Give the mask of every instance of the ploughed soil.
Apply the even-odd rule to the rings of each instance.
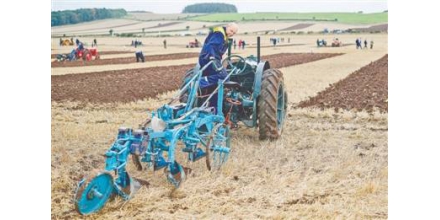
[[[101,55],[106,55],[121,54],[133,53],[134,55],[134,52],[130,51],[104,51],[100,52],[98,49],[98,53]],[[58,54],[51,54],[51,58],[54,59],[56,58]],[[53,61],[52,63],[54,63]]]
[[[170,23],[165,23],[163,24],[159,23],[158,25],[146,28],[144,29],[151,29],[155,28],[164,27],[170,26],[181,23],[183,22],[168,22]]]
[[[159,94],[169,91],[177,89],[180,85],[186,71],[194,67],[195,64],[180,65],[155,67],[135,69],[120,70],[78,74],[72,74],[55,76],[51,76],[51,101],[77,101],[98,103],[121,102],[130,102],[150,97],[155,97]],[[270,62],[272,68],[280,68],[314,61],[340,55],[333,53],[282,53],[262,57],[262,59]]]
[[[351,30],[362,32],[388,32],[388,24],[381,24],[379,25],[374,25],[367,28],[355,28]]]
[[[301,23],[300,23],[284,29],[281,29],[281,31],[296,30],[303,29],[311,26],[315,24]]]
[[[308,100],[299,103],[298,107],[317,107],[322,109],[329,108],[333,108],[337,111],[340,109],[349,110],[353,109],[359,111],[364,110],[370,112],[377,108],[382,112],[388,112],[388,55],[385,55],[384,57],[368,65],[363,67],[342,80],[332,85],[325,90],[318,93],[317,96],[313,97]]]
[[[51,62],[51,66],[52,68],[57,67],[70,67],[85,66],[100,65],[123,64],[135,63],[137,62],[134,51],[133,53],[133,57],[118,58],[106,59],[102,59],[87,61],[80,60],[72,61],[59,62],[55,61]],[[176,53],[174,54],[153,55],[145,56],[145,62],[154,61],[167,60],[182,59],[189,58],[198,57],[199,53]]]

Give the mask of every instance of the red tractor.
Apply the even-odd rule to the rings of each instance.
[[[201,46],[199,41],[196,39],[195,40],[195,41],[189,42],[189,44],[185,46],[188,48],[197,48]]]
[[[337,38],[335,38],[334,40],[333,38],[332,47],[341,47],[342,45],[342,41],[341,41]]]
[[[98,52],[96,48],[87,49],[85,48],[82,50],[76,49],[75,52],[76,59],[83,59],[85,61],[91,61],[94,56],[96,61],[97,60],[100,58]]]

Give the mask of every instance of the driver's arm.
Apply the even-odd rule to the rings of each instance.
[[[222,58],[222,53],[221,53],[224,42],[224,38],[221,32],[215,32],[206,46],[207,57],[209,60],[214,59],[221,60]]]

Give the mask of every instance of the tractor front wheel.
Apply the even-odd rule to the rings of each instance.
[[[287,94],[284,87],[283,76],[282,72],[277,69],[268,69],[263,72],[262,80],[260,97],[258,103],[259,132],[259,137],[261,140],[268,139],[278,139],[281,135],[282,129],[284,122],[286,114],[287,106]]]

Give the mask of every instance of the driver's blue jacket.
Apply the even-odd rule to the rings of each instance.
[[[216,27],[212,28],[209,34],[205,40],[203,47],[199,56],[199,63],[202,69],[210,60],[215,60],[218,67],[222,66],[220,62],[224,53],[225,53],[228,48],[228,38],[226,34],[226,27]],[[224,79],[227,75],[225,68],[217,72],[211,64],[203,73],[202,77],[200,81],[200,88],[205,88],[216,84],[220,79]]]

